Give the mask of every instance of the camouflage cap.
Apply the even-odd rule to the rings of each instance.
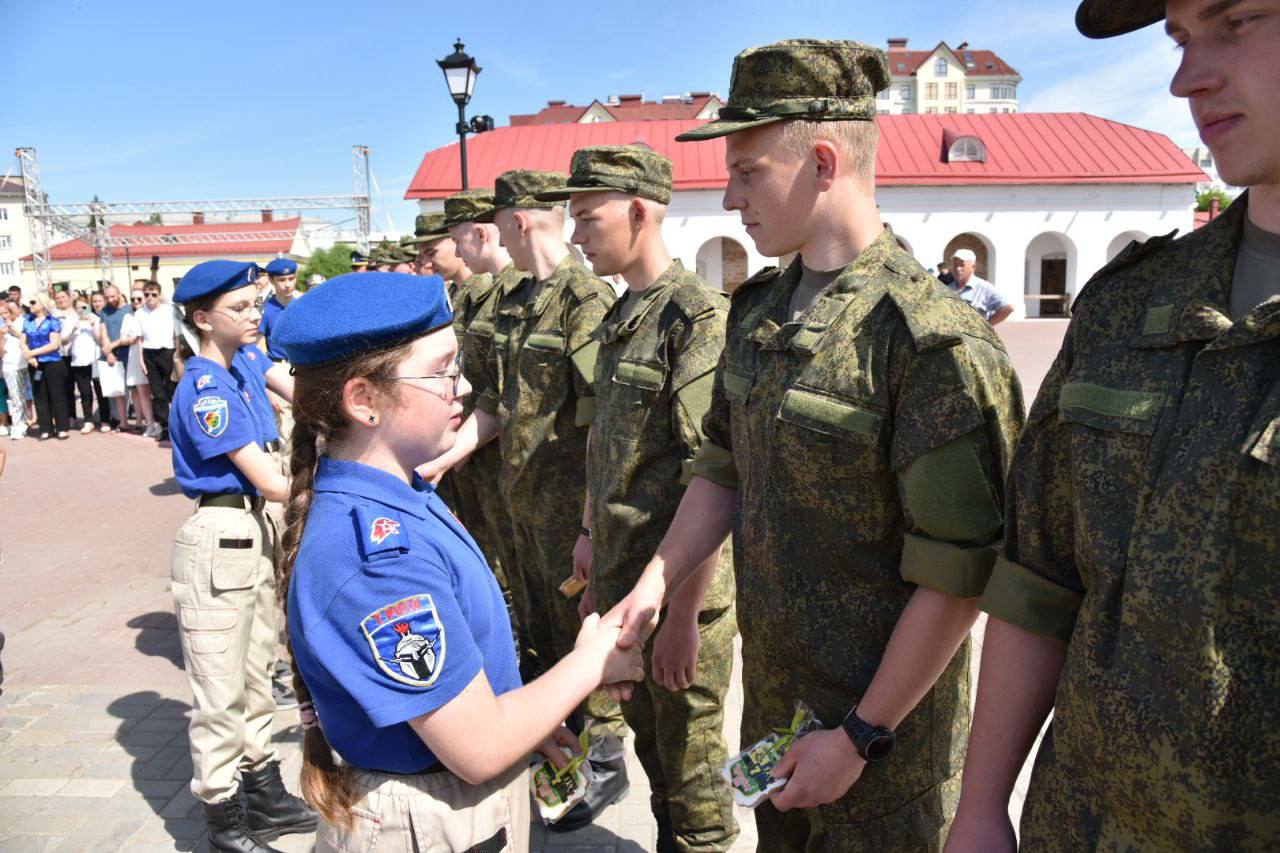
[[[575,152],[571,164],[571,173],[566,185],[547,191],[537,193],[536,198],[542,201],[562,201],[578,193],[605,192],[620,192],[651,199],[663,204],[670,203],[672,182],[672,164],[668,158],[643,145],[613,146],[587,146]]]
[[[369,260],[370,265],[375,266],[392,262],[390,255],[392,248],[390,241],[384,239],[371,249]]]
[[[448,197],[444,201],[444,220],[440,228],[445,232],[450,226],[470,222],[483,221],[479,218],[492,212],[494,205],[494,191],[490,189],[469,189]]]
[[[444,212],[431,212],[418,215],[415,220],[415,232],[411,242],[417,244],[423,244],[435,242],[447,236],[443,227],[445,216]]]
[[[714,138],[779,121],[794,119],[821,121],[874,120],[877,113],[876,94],[889,86],[891,80],[885,53],[875,46],[848,40],[791,39],[747,49],[735,56],[727,102],[720,110],[718,119],[676,136],[676,141],[694,141]]]
[[[515,169],[502,173],[495,181],[493,209],[472,220],[478,222],[493,222],[493,215],[497,210],[507,208],[525,208],[548,209],[559,206],[562,202],[540,201],[535,197],[538,193],[564,186],[569,177],[561,172]]]
[[[1083,0],[1077,10],[1075,21],[1078,29],[1085,36],[1096,39],[1107,38],[1131,32],[1157,22],[1165,17],[1166,0]]]
[[[402,262],[410,262],[416,258],[418,254],[418,250],[415,244],[416,238],[412,235],[407,235],[400,238],[395,249],[398,253],[398,259]]]

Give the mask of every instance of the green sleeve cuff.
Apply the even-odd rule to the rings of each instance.
[[[682,460],[681,467],[681,473],[678,481],[680,485],[687,487],[692,480],[695,472],[693,466],[694,460],[690,459]]]
[[[476,398],[475,408],[491,416],[497,416],[499,405],[497,397],[486,392],[481,394]]]
[[[738,474],[732,452],[708,440],[703,442],[691,465],[692,473],[727,488],[737,489],[739,485]]]
[[[997,556],[996,546],[967,547],[906,533],[899,571],[904,581],[926,587],[959,599],[977,598],[982,595]]]
[[[597,409],[597,399],[593,396],[579,398],[576,408],[575,417],[575,425],[579,427],[589,426],[593,423]]]
[[[979,603],[980,609],[997,618],[1030,632],[1054,639],[1066,645],[1070,639],[1083,595],[1059,585],[1001,556],[996,562],[986,589]]]

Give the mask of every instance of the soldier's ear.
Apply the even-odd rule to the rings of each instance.
[[[816,189],[820,191],[828,191],[834,182],[844,155],[832,141],[824,139],[818,139],[813,145],[811,152],[815,169]]]

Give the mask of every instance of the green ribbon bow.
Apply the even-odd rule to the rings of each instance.
[[[556,770],[553,777],[554,781],[558,782],[567,774],[575,774],[578,768],[587,758],[589,737],[588,728],[584,727],[583,731],[579,734],[579,743],[582,751],[579,755],[572,757],[564,767]]]
[[[806,708],[801,706],[796,708],[789,728],[782,729],[774,728],[774,732],[782,736],[774,748],[780,757],[800,733],[800,728],[806,723],[808,714]]]

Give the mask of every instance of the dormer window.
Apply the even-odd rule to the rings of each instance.
[[[971,136],[958,136],[949,146],[947,150],[947,161],[952,163],[959,162],[985,162],[985,146],[978,138]]]
[[[935,77],[944,77],[948,76],[948,62],[943,58],[936,59],[935,72]]]

